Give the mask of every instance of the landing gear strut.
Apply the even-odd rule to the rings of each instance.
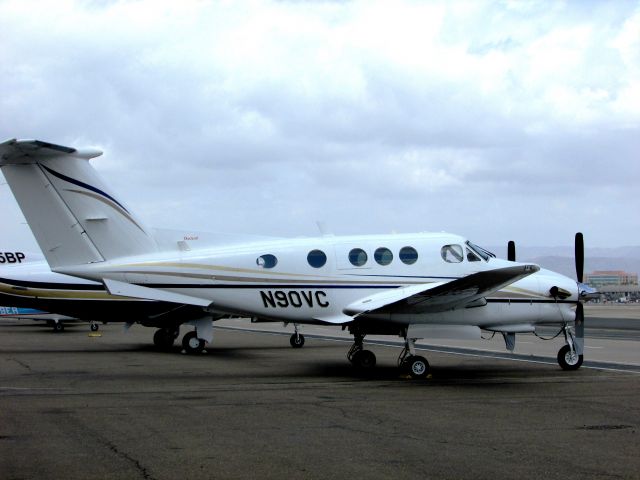
[[[415,339],[405,338],[405,346],[398,359],[398,366],[409,374],[413,378],[418,379],[425,378],[429,375],[430,367],[426,358],[415,354]]]
[[[354,342],[347,355],[348,360],[356,367],[364,370],[373,368],[376,364],[376,356],[372,351],[363,349],[363,342],[365,335],[360,333],[354,333]]]
[[[302,348],[305,342],[305,339],[303,335],[299,333],[297,324],[294,324],[294,328],[295,330],[294,334],[291,335],[290,339],[290,343],[293,348]]]
[[[563,331],[567,344],[560,349],[557,356],[558,363],[563,370],[575,370],[579,369],[583,362],[583,354],[579,354],[576,348],[576,342],[572,332],[569,326],[566,323],[563,328]]]

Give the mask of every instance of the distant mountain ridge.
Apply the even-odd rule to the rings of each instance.
[[[590,273],[597,270],[621,270],[631,273],[640,273],[640,246],[626,246],[611,248],[585,248],[585,273]],[[574,246],[548,247],[524,247],[517,246],[516,253],[518,261],[535,263],[544,268],[575,278]],[[499,258],[507,258],[507,251],[506,246],[488,248],[493,251]]]

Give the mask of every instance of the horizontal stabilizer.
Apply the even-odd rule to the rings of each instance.
[[[206,307],[210,305],[212,301],[199,298],[163,290],[156,289],[104,278],[103,282],[109,293],[113,295],[142,299],[168,302]]]
[[[54,144],[37,140],[24,140],[13,139],[0,143],[0,165],[37,163],[37,160],[62,156],[68,156],[85,159],[90,159],[102,155],[103,152],[99,149],[91,148],[78,149]]]

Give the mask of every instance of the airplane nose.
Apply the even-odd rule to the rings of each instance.
[[[585,283],[577,282],[578,291],[580,300],[586,301],[592,299],[596,299],[600,297],[600,292],[596,289]]]

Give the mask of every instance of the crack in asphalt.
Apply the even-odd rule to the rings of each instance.
[[[123,458],[133,464],[136,468],[141,474],[144,479],[155,480],[155,478],[149,472],[146,467],[141,464],[138,460],[132,457],[127,453],[122,451],[113,443],[105,439],[102,439],[103,443],[115,454]]]
[[[16,363],[24,368],[30,372],[33,372],[30,366],[26,363],[16,358],[11,357],[11,358],[8,359]]]

